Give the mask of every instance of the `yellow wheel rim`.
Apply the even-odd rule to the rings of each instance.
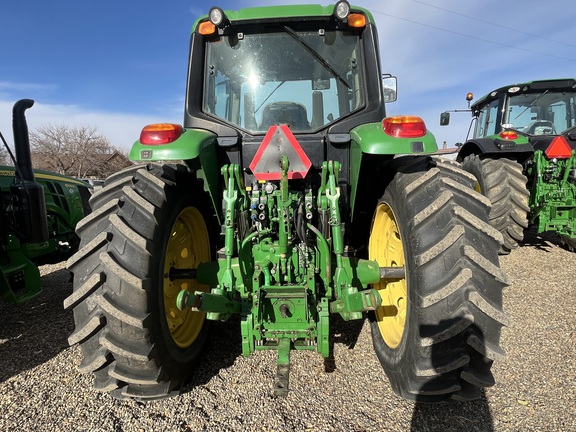
[[[406,279],[390,282],[383,279],[372,287],[377,290],[382,298],[382,306],[375,311],[377,321],[380,332],[386,344],[391,348],[396,348],[401,341],[405,326],[408,300]],[[394,214],[388,205],[381,203],[376,208],[369,244],[369,258],[378,262],[380,267],[401,267],[405,265],[404,253],[401,235]]]
[[[205,313],[192,311],[191,309],[179,310],[176,305],[176,299],[181,290],[185,289],[191,292],[200,291],[209,291],[207,286],[197,284],[195,280],[178,279],[171,281],[168,275],[171,268],[181,269],[186,268],[197,268],[200,263],[210,261],[210,243],[207,228],[201,213],[196,208],[187,207],[179,215],[172,227],[166,249],[164,268],[163,296],[164,300],[164,309],[167,325],[174,342],[181,348],[189,347],[195,341],[199,334],[205,319]]]

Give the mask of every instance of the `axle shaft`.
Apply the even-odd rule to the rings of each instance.
[[[406,277],[406,271],[405,267],[380,267],[380,278],[383,279],[394,279],[398,280],[405,279]]]

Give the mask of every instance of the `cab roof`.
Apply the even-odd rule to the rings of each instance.
[[[555,79],[538,80],[522,83],[513,84],[501,87],[482,97],[472,104],[472,109],[478,106],[482,106],[488,102],[499,98],[501,94],[506,93],[512,88],[517,87],[520,89],[515,94],[535,92],[540,92],[547,89],[563,89],[576,91],[576,79],[572,78],[561,78]]]
[[[317,4],[303,4],[301,5],[285,5],[273,6],[253,7],[240,9],[235,11],[231,10],[225,10],[226,17],[233,23],[242,21],[247,22],[252,22],[262,20],[294,19],[326,17],[333,16],[335,5],[324,6]],[[366,15],[368,22],[374,24],[374,18],[370,11],[364,8],[351,5],[351,12],[360,12]],[[199,23],[208,19],[208,15],[204,15],[195,22],[193,27],[193,31],[196,29]]]

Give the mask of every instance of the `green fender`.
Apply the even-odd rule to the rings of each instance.
[[[429,130],[424,137],[412,138],[399,138],[388,135],[384,132],[381,121],[376,123],[370,123],[359,126],[351,130],[350,171],[350,182],[351,188],[350,205],[353,213],[362,160],[370,155],[414,155],[434,153],[438,151],[437,143],[433,134]]]
[[[220,174],[216,151],[217,141],[217,135],[212,132],[202,129],[185,129],[179,138],[170,143],[161,145],[144,145],[137,141],[133,144],[129,156],[131,160],[144,163],[158,161],[184,161],[190,167],[196,171],[198,177],[204,181],[204,189],[210,196],[214,210],[220,220],[218,201]]]
[[[42,288],[40,272],[37,266],[24,254],[22,245],[15,235],[9,234],[3,247],[0,265],[0,300],[10,303],[21,304],[37,296],[42,292]]]
[[[526,136],[520,135],[515,139],[508,140],[504,139],[498,134],[494,134],[486,137],[474,138],[467,141],[463,144],[458,152],[457,160],[461,162],[468,156],[472,154],[483,155],[491,154],[495,157],[507,157],[518,160],[521,164],[534,154],[534,148]]]

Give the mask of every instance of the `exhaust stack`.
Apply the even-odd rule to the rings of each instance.
[[[34,101],[30,99],[23,99],[16,102],[13,108],[13,130],[16,159],[16,175],[18,179],[11,185],[12,202],[14,210],[16,231],[21,240],[30,243],[41,243],[47,241],[49,237],[46,210],[44,190],[43,186],[36,182],[31,159],[28,127],[25,115],[25,111],[33,106]]]

